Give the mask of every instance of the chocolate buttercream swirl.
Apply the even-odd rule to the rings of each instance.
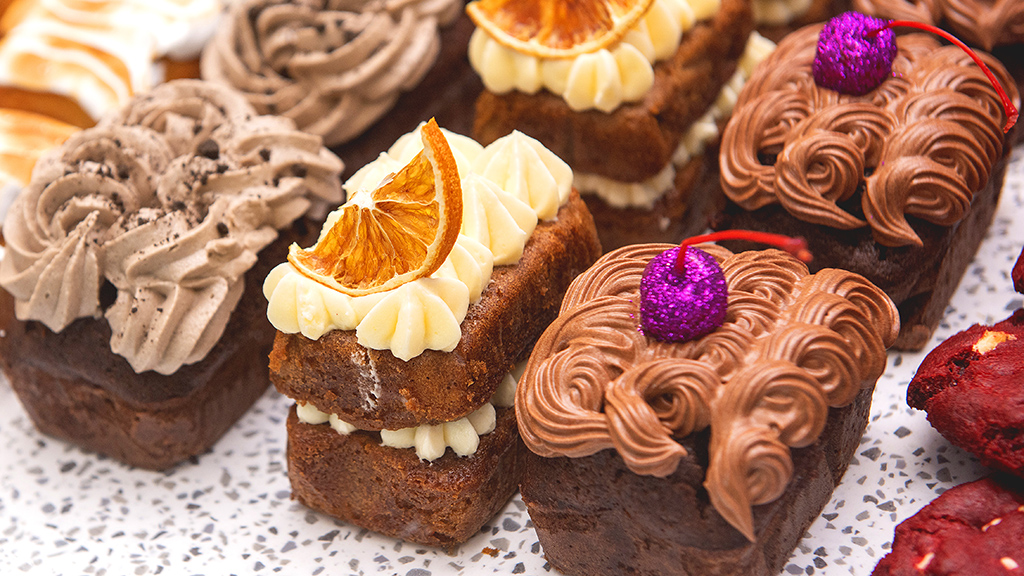
[[[923,245],[905,217],[911,215],[945,227],[962,219],[975,193],[986,185],[992,166],[1003,155],[1005,114],[1000,100],[980,69],[956,47],[940,47],[937,41],[921,33],[899,37],[893,76],[863,97],[841,94],[815,85],[810,71],[820,26],[810,26],[790,35],[756,71],[740,95],[739,103],[724,133],[721,150],[722,184],[728,197],[745,209],[754,210],[776,202],[800,220],[840,229],[855,229],[869,226],[876,241],[887,246]],[[988,55],[982,55],[1014,99],[1018,99],[1015,86],[1004,68]],[[864,218],[844,208],[859,197]]]
[[[204,53],[201,62],[202,78],[230,85],[243,93],[260,114],[279,114],[293,119],[302,130],[321,136],[331,147],[354,138],[391,109],[400,94],[416,86],[434,63],[440,48],[438,27],[455,19],[463,4],[455,0],[364,0],[358,1],[329,0],[248,0],[235,3]]]
[[[786,489],[793,470],[789,449],[814,443],[823,428],[831,406],[845,406],[880,376],[885,366],[885,348],[895,340],[899,325],[897,309],[884,293],[856,274],[829,268],[811,276],[804,264],[778,250],[734,254],[718,247],[708,247],[722,267],[730,293],[726,322],[714,332],[691,342],[676,344],[649,339],[639,331],[638,289],[644,263],[671,245],[630,246],[607,254],[570,286],[561,315],[538,340],[517,390],[516,408],[521,434],[530,449],[543,456],[583,457],[613,447],[633,472],[661,477],[672,473],[686,452],[677,439],[711,427],[710,461],[705,485],[718,512],[748,537],[753,536],[751,506],[774,499]]]
[[[340,161],[321,146],[317,137],[296,133],[290,121],[256,116],[250,106],[221,87],[190,81],[172,82],[130,102],[118,115],[80,133],[42,161],[31,182],[14,203],[3,228],[9,246],[0,268],[0,283],[15,296],[18,319],[39,321],[57,333],[77,318],[105,316],[112,329],[111,349],[126,358],[137,372],[152,370],[166,374],[203,358],[220,337],[244,288],[243,275],[256,262],[256,254],[276,238],[278,230],[304,214],[317,194],[323,202],[341,202]],[[104,308],[99,296],[102,284],[109,283],[118,291],[115,301]]]
[[[1018,0],[854,0],[853,5],[857,11],[885,18],[917,21],[949,28],[964,41],[990,51],[996,46],[1024,42],[1024,5]]]

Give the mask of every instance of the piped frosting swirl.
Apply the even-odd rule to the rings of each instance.
[[[814,443],[824,426],[830,407],[845,406],[880,376],[885,366],[885,347],[893,342],[899,330],[898,313],[888,296],[858,275],[829,268],[811,276],[804,264],[778,250],[734,254],[716,246],[700,245],[720,263],[730,292],[725,324],[705,337],[676,345],[648,338],[639,330],[639,281],[648,262],[671,245],[637,245],[610,252],[571,284],[558,318],[539,339],[517,389],[516,408],[521,435],[529,448],[544,457],[584,457],[612,447],[634,473],[663,477],[672,473],[687,452],[675,439],[711,427],[710,458],[705,484],[715,509],[749,538],[752,533],[751,507],[774,499],[784,490],[793,472],[789,449]]]
[[[1015,0],[853,0],[854,10],[884,18],[910,20],[936,25],[945,25],[964,41],[989,51],[997,46],[1024,42],[1024,3]]]
[[[539,220],[551,220],[568,199],[573,179],[571,168],[536,140],[516,131],[484,147],[469,138],[442,130],[452,149],[462,178],[463,202],[462,226],[454,249],[435,274],[402,285],[390,291],[355,297],[343,294],[304,275],[287,262],[276,267],[264,282],[264,293],[269,302],[268,318],[281,333],[300,333],[313,340],[332,330],[355,330],[358,343],[367,348],[390,351],[399,359],[408,360],[427,350],[452,351],[461,339],[461,325],[470,305],[478,300],[489,282],[494,265],[515,265]],[[418,130],[401,138],[375,161],[356,172],[344,185],[351,202],[356,202],[420,151]],[[340,213],[329,214],[323,230],[330,230]]]
[[[1002,156],[1004,144],[1002,129],[1005,120],[1001,102],[979,67],[957,47],[942,47],[931,37],[919,33],[900,37],[892,77],[864,96],[843,95],[815,84],[811,71],[820,26],[810,26],[788,36],[747,82],[724,134],[720,155],[722,186],[731,200],[750,211],[776,202],[800,220],[840,229],[870,228],[876,241],[887,246],[923,245],[906,218],[911,215],[945,227],[962,219],[975,193],[983,187],[995,162]],[[1014,100],[1018,99],[1015,85],[1003,67],[990,56],[982,55]],[[850,212],[848,204],[859,200],[860,211]]]
[[[245,100],[222,87],[196,81],[180,81],[163,85],[147,96],[132,101],[120,115],[77,134],[40,161],[31,183],[14,202],[3,226],[8,249],[0,266],[0,283],[16,298],[15,311],[20,320],[37,320],[58,333],[77,318],[105,316],[112,329],[111,349],[126,358],[136,372],[151,370],[166,374],[202,359],[219,338],[244,288],[242,275],[256,262],[256,254],[276,238],[278,229],[288,225],[312,205],[308,196],[319,195],[321,202],[339,202],[341,161],[321,146],[318,137],[297,133],[286,119],[256,116]],[[107,307],[100,303],[100,289],[106,282],[118,290],[115,302]]]
[[[353,139],[392,108],[399,96],[416,86],[436,60],[440,45],[438,27],[454,20],[463,4],[455,0],[417,0],[397,2],[344,2],[340,0],[315,0],[297,3],[284,0],[244,0],[233,5],[224,25],[218,30],[201,60],[202,78],[230,85],[244,93],[259,113],[283,115],[293,119],[302,130],[322,136],[330,147]]]

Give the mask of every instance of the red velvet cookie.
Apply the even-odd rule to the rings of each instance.
[[[951,337],[930,352],[921,365],[908,388],[907,399],[909,405],[928,412],[928,420],[944,437],[954,444],[977,455],[985,465],[1024,477],[1024,358],[1024,310],[1018,310],[1009,318],[991,327],[976,325]]]
[[[1013,266],[1011,274],[1014,288],[1018,292],[1024,293],[1024,250],[1022,250],[1021,254],[1018,258],[1014,266]]]
[[[892,551],[878,563],[871,576],[941,576],[957,574],[979,576],[1019,574],[1024,571],[1024,486],[1019,478],[1001,476],[987,478],[958,486],[946,492],[896,528]]]

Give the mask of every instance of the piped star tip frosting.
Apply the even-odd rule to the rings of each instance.
[[[1016,124],[1018,112],[1003,88],[989,69],[974,52],[961,41],[947,32],[933,26],[917,22],[900,20],[889,21],[855,12],[846,12],[831,19],[824,25],[820,34],[812,72],[815,80],[819,85],[845,94],[862,95],[874,89],[892,74],[892,64],[897,53],[896,37],[892,29],[896,27],[911,27],[939,35],[964,50],[984,72],[1002,101],[1007,117],[1003,130],[1007,132]]]

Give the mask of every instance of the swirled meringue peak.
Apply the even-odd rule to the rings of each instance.
[[[553,218],[568,199],[573,177],[570,167],[535,140],[515,131],[483,148],[470,138],[442,130],[455,158],[460,173],[463,211],[459,238],[447,258],[432,276],[415,280],[394,290],[366,296],[350,297],[307,278],[288,262],[279,266],[266,279],[263,292],[269,301],[268,318],[280,332],[299,333],[314,339],[331,330],[355,330],[358,343],[370,349],[388,349],[399,359],[408,360],[428,349],[452,351],[461,339],[461,324],[469,307],[483,296],[495,265],[516,265],[539,220]],[[353,204],[422,150],[418,129],[402,137],[376,160],[357,171],[344,185]],[[328,215],[323,230],[333,227],[338,212]]]
[[[261,117],[225,88],[196,81],[179,81],[166,84],[130,102],[119,114],[77,134],[42,158],[31,182],[16,199],[3,225],[8,248],[0,265],[0,282],[16,299],[15,309],[18,319],[39,321],[57,333],[79,318],[105,316],[112,328],[111,349],[126,358],[136,372],[153,370],[166,375],[203,358],[220,337],[244,289],[243,275],[256,261],[257,253],[277,237],[277,231],[305,213],[315,197],[321,202],[339,203],[342,163],[312,136],[296,132],[290,120]],[[107,281],[117,289],[116,301],[105,309],[100,305],[99,290]]]
[[[559,315],[538,340],[516,391],[516,415],[523,440],[532,451],[544,457],[585,457],[605,449],[615,449],[633,473],[661,477],[671,474],[688,451],[676,439],[710,428],[709,462],[704,485],[716,510],[745,536],[753,538],[752,506],[772,501],[787,488],[793,469],[790,448],[813,444],[825,426],[829,408],[849,405],[864,387],[872,385],[885,369],[885,348],[894,341],[899,329],[898,310],[882,291],[854,273],[829,268],[810,275],[805,264],[779,250],[753,251],[735,254],[715,245],[701,244],[700,249],[719,264],[728,289],[729,307],[722,326],[685,343],[668,343],[649,337],[640,330],[638,297],[646,265],[674,245],[630,245],[607,254],[571,284]]]
[[[342,0],[315,0],[297,3],[285,0],[245,0],[234,3],[223,25],[218,29],[200,61],[202,78],[232,86],[244,94],[260,113],[280,114],[294,120],[301,130],[322,136],[327,145],[334,146],[355,138],[392,108],[401,93],[413,90],[434,63],[440,48],[439,27],[454,20],[463,5],[457,0],[415,0],[399,2],[346,2]]]

